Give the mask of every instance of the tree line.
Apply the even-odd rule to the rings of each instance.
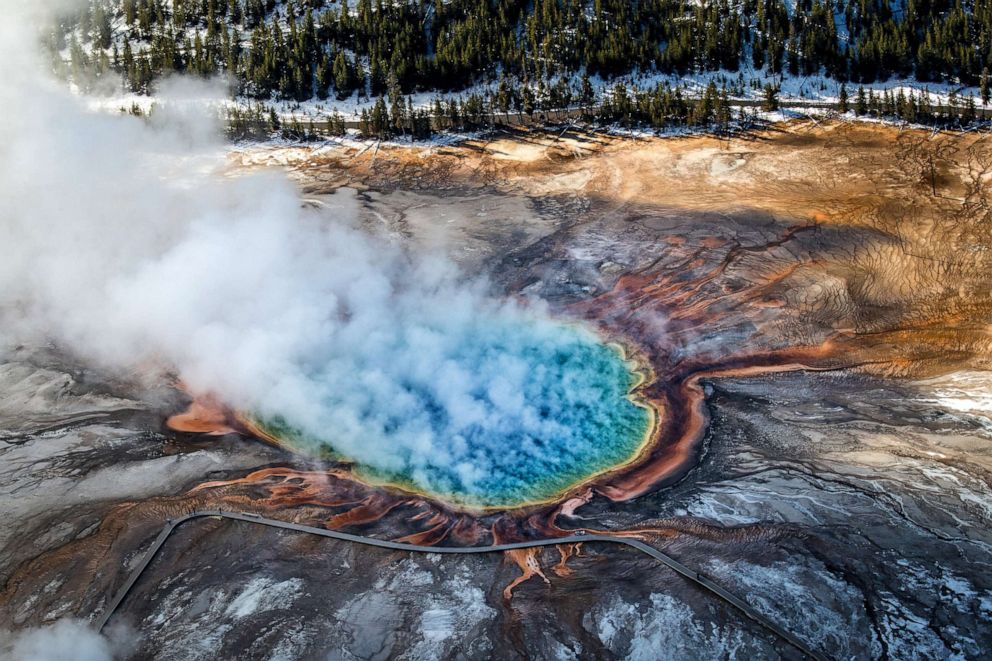
[[[363,136],[427,138],[437,130],[476,130],[513,115],[532,117],[561,108],[583,108],[583,116],[632,126],[687,126],[728,127],[732,119],[728,97],[744,95],[747,80],[757,90],[761,74],[832,77],[841,83],[841,106],[863,114],[939,124],[966,123],[977,116],[974,98],[954,99],[951,108],[936,109],[927,96],[865,92],[859,85],[899,76],[980,86],[982,101],[989,102],[989,61],[992,57],[992,0],[902,0],[796,0],[793,12],[780,0],[710,0],[411,0],[404,2],[375,0],[90,0],[88,5],[61,16],[49,35],[54,66],[83,86],[103,77],[121,81],[130,92],[149,93],[159,77],[174,73],[228,77],[234,95],[260,102],[231,112],[230,130],[236,137],[275,132],[301,140],[318,134],[312,126],[283,125],[265,103],[348,98],[356,94],[369,102],[356,121]],[[662,84],[645,90],[615,79],[633,73],[689,73],[721,71],[701,94]],[[773,82],[764,83],[764,108],[776,110],[778,89]],[[437,95],[429,107],[414,108],[409,94],[428,91]],[[336,113],[323,131],[344,134],[345,120]],[[593,89],[592,76],[608,81],[603,89]],[[857,98],[849,98],[848,90],[858,88]]]
[[[598,106],[584,105],[576,112],[566,113],[560,105],[548,109],[547,114],[541,113],[540,120],[562,123],[579,119],[587,122],[601,121],[629,128],[649,127],[660,128],[698,128],[727,132],[736,118],[731,106],[726,86],[719,88],[711,82],[698,98],[690,98],[680,89],[662,83],[644,91],[619,82],[604,93]],[[378,98],[370,108],[363,109],[357,122],[358,133],[365,138],[387,139],[402,136],[414,139],[427,139],[439,131],[472,131],[486,129],[524,118],[523,108],[515,110],[506,105],[500,106],[494,94],[472,93],[461,97],[436,97],[428,107],[414,108],[409,98],[396,95]],[[336,111],[319,127],[313,122],[303,123],[296,118],[283,122],[273,107],[255,102],[227,110],[228,135],[234,139],[267,138],[274,134],[293,140],[316,140],[326,135],[345,136],[347,121]],[[123,107],[121,113],[133,112]]]
[[[120,72],[133,92],[147,92],[157,78],[175,72],[230,75],[239,96],[296,100],[350,97],[355,91],[373,98],[387,94],[392,78],[404,94],[419,91],[457,92],[479,82],[511,81],[515,86],[532,86],[583,73],[607,79],[637,71],[672,73],[752,70],[806,76],[820,73],[844,82],[868,83],[910,75],[924,82],[950,81],[973,86],[992,61],[992,0],[796,0],[790,13],[784,0],[708,0],[412,0],[401,2],[373,0],[170,0],[90,0],[89,5],[61,17],[51,34],[51,49],[65,58],[72,71]]]

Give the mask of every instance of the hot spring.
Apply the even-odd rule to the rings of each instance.
[[[302,455],[353,462],[355,475],[371,483],[395,486],[468,507],[512,507],[551,500],[577,484],[633,459],[645,443],[653,424],[654,411],[636,399],[636,389],[645,377],[616,345],[605,344],[592,332],[579,326],[519,315],[494,315],[475,319],[453,343],[450,334],[419,327],[392,332],[396,346],[373,349],[356,365],[353,358],[343,362],[332,353],[307,367],[308,400],[314,404],[301,416],[267,406],[251,415],[249,420],[261,434]]]

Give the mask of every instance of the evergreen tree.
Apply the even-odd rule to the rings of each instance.
[[[533,116],[535,109],[535,101],[534,94],[530,87],[525,84],[521,92],[522,102],[522,111],[529,116]]]
[[[93,12],[93,42],[96,47],[102,49],[109,49],[111,45],[112,34],[111,17],[101,1],[95,5]]]
[[[766,111],[775,111],[779,109],[778,88],[770,83],[766,83],[764,87],[764,92],[763,109]]]
[[[859,86],[856,97],[855,112],[858,116],[864,116],[868,111],[868,102],[866,98],[865,91],[863,86]]]
[[[346,133],[345,121],[342,115],[336,110],[335,110],[329,122],[329,131],[331,135],[338,136],[344,136]]]
[[[722,130],[728,130],[731,119],[731,108],[727,89],[724,85],[721,89],[718,101],[716,115],[716,119]]]
[[[122,10],[124,15],[125,21],[128,26],[133,26],[137,18],[137,4],[136,0],[122,0]]]
[[[405,134],[406,130],[406,122],[407,114],[404,106],[398,77],[394,69],[390,69],[387,78],[387,90],[389,102],[389,112],[391,127],[398,132]]]
[[[372,137],[372,132],[368,110],[364,107],[361,111],[359,126],[360,135],[364,138]]]
[[[329,89],[333,75],[331,64],[325,55],[317,66],[315,84],[317,97],[322,100],[328,98]]]
[[[977,110],[974,95],[969,93],[965,105],[961,115],[962,122],[966,124],[971,124],[977,119]]]
[[[344,52],[340,50],[336,56],[333,65],[333,76],[335,89],[337,90],[337,99],[342,100],[350,95],[354,88],[352,73],[352,68]]]
[[[584,71],[582,75],[579,100],[581,105],[584,109],[589,106],[592,105],[595,99],[595,93],[589,77],[588,72]]]

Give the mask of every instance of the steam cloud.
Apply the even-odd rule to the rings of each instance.
[[[116,369],[156,366],[175,372],[194,393],[213,393],[234,407],[268,417],[279,416],[309,436],[333,440],[335,449],[373,468],[406,475],[425,489],[469,488],[509,460],[518,461],[521,471],[562,466],[561,447],[591,451],[613,419],[600,411],[606,402],[623,401],[626,375],[601,359],[588,364],[567,358],[599,346],[591,333],[550,322],[540,312],[490,300],[479,283],[466,283],[446,260],[411,257],[398,246],[368,236],[357,227],[358,209],[354,196],[338,192],[328,210],[302,210],[297,190],[280,174],[223,177],[224,151],[203,118],[159,116],[151,127],[142,119],[94,114],[60,84],[40,74],[44,67],[35,51],[36,33],[24,26],[44,24],[37,4],[1,0],[7,18],[0,27],[0,180],[0,341],[9,344],[49,339]],[[556,413],[574,410],[593,422],[591,429],[577,430]],[[550,393],[547,402],[533,401],[536,369]],[[627,408],[622,423],[635,432],[643,418]],[[515,342],[515,328],[528,335],[528,342]],[[560,371],[543,364],[554,356]]]
[[[5,634],[0,631],[0,657],[12,661],[111,661],[114,657],[114,649],[110,641],[82,623],[74,620],[61,620],[49,626],[28,630],[14,634]]]

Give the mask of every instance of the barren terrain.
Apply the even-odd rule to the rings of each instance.
[[[0,619],[21,628],[68,616],[95,618],[167,518],[197,508],[222,507],[420,544],[473,544],[513,541],[578,529],[636,535],[727,586],[822,653],[835,658],[980,658],[992,645],[992,365],[992,217],[989,206],[992,142],[985,133],[933,133],[867,124],[794,122],[744,136],[635,139],[583,132],[502,134],[453,146],[242,147],[231,154],[231,170],[284,167],[317,208],[341,187],[358,190],[366,229],[416,250],[449,254],[468,275],[485,275],[497,295],[546,302],[557,317],[582,320],[636,352],[655,374],[644,394],[660,413],[655,437],[635,462],[578,487],[559,503],[513,511],[476,513],[353,479],[346,465],[321,465],[245,435],[221,402],[199,402],[196,415],[164,423],[190,403],[174,385],[94,372],[58,351],[24,347],[0,363]],[[137,632],[138,658],[422,658],[751,658],[795,655],[752,621],[649,560],[619,549],[572,547],[463,560],[377,551],[212,520],[183,528],[143,577],[118,616]]]

